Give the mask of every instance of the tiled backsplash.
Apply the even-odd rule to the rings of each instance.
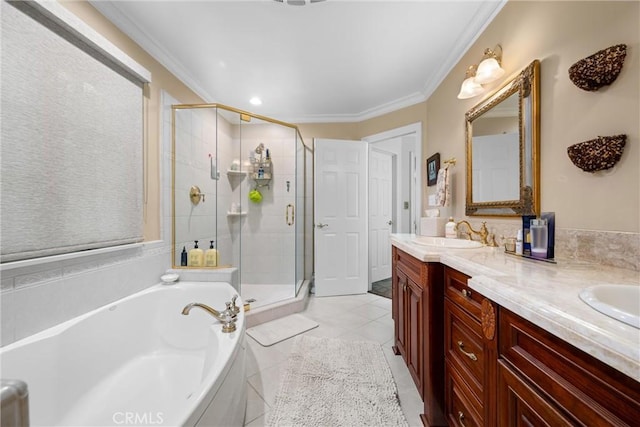
[[[598,231],[564,228],[556,228],[555,241],[555,258],[588,262],[609,266],[640,271],[640,233],[608,231]],[[496,234],[496,243],[501,244],[501,236],[510,237],[515,237],[518,229],[522,227],[516,222],[487,221],[487,226],[490,232]],[[475,224],[482,221],[469,220],[476,229]]]
[[[605,231],[597,231],[570,229],[557,229],[556,234],[556,251],[559,257],[563,258],[587,261],[610,266],[640,271],[640,233]]]

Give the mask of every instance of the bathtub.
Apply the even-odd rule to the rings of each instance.
[[[228,283],[179,282],[172,285],[157,285],[0,349],[1,374],[3,379],[18,379],[26,382],[29,390],[29,417],[32,426],[231,426],[243,424],[246,405],[246,364],[245,319],[243,309],[238,315],[236,332],[222,333],[220,323],[203,310],[194,309],[186,316],[181,314],[182,307],[191,302],[201,302],[221,311],[236,292]]]

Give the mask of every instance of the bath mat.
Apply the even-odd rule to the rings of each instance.
[[[261,324],[251,328],[247,329],[246,333],[263,346],[267,347],[300,334],[314,328],[318,327],[318,323],[300,314],[295,314]]]
[[[306,336],[300,336],[295,339],[280,388],[266,424],[270,427],[299,426],[409,426],[399,404],[396,385],[380,345],[374,342],[354,341]]]

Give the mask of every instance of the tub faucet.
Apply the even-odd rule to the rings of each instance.
[[[226,309],[220,312],[212,308],[205,304],[199,303],[191,303],[185,306],[182,311],[182,315],[188,315],[192,308],[195,307],[201,308],[211,315],[216,319],[222,323],[222,332],[226,333],[230,333],[236,331],[236,325],[237,315],[231,306],[232,302],[226,302]]]

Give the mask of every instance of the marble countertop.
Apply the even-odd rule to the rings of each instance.
[[[586,287],[598,284],[628,284],[640,286],[640,272],[572,260],[559,260],[554,264],[526,259],[504,253],[503,248],[449,249],[418,245],[412,242],[415,235],[405,234],[392,234],[391,241],[393,245],[424,262],[439,262],[471,276],[468,286],[486,297],[638,381],[640,381],[640,330],[611,318],[591,308],[579,298],[579,292]]]

